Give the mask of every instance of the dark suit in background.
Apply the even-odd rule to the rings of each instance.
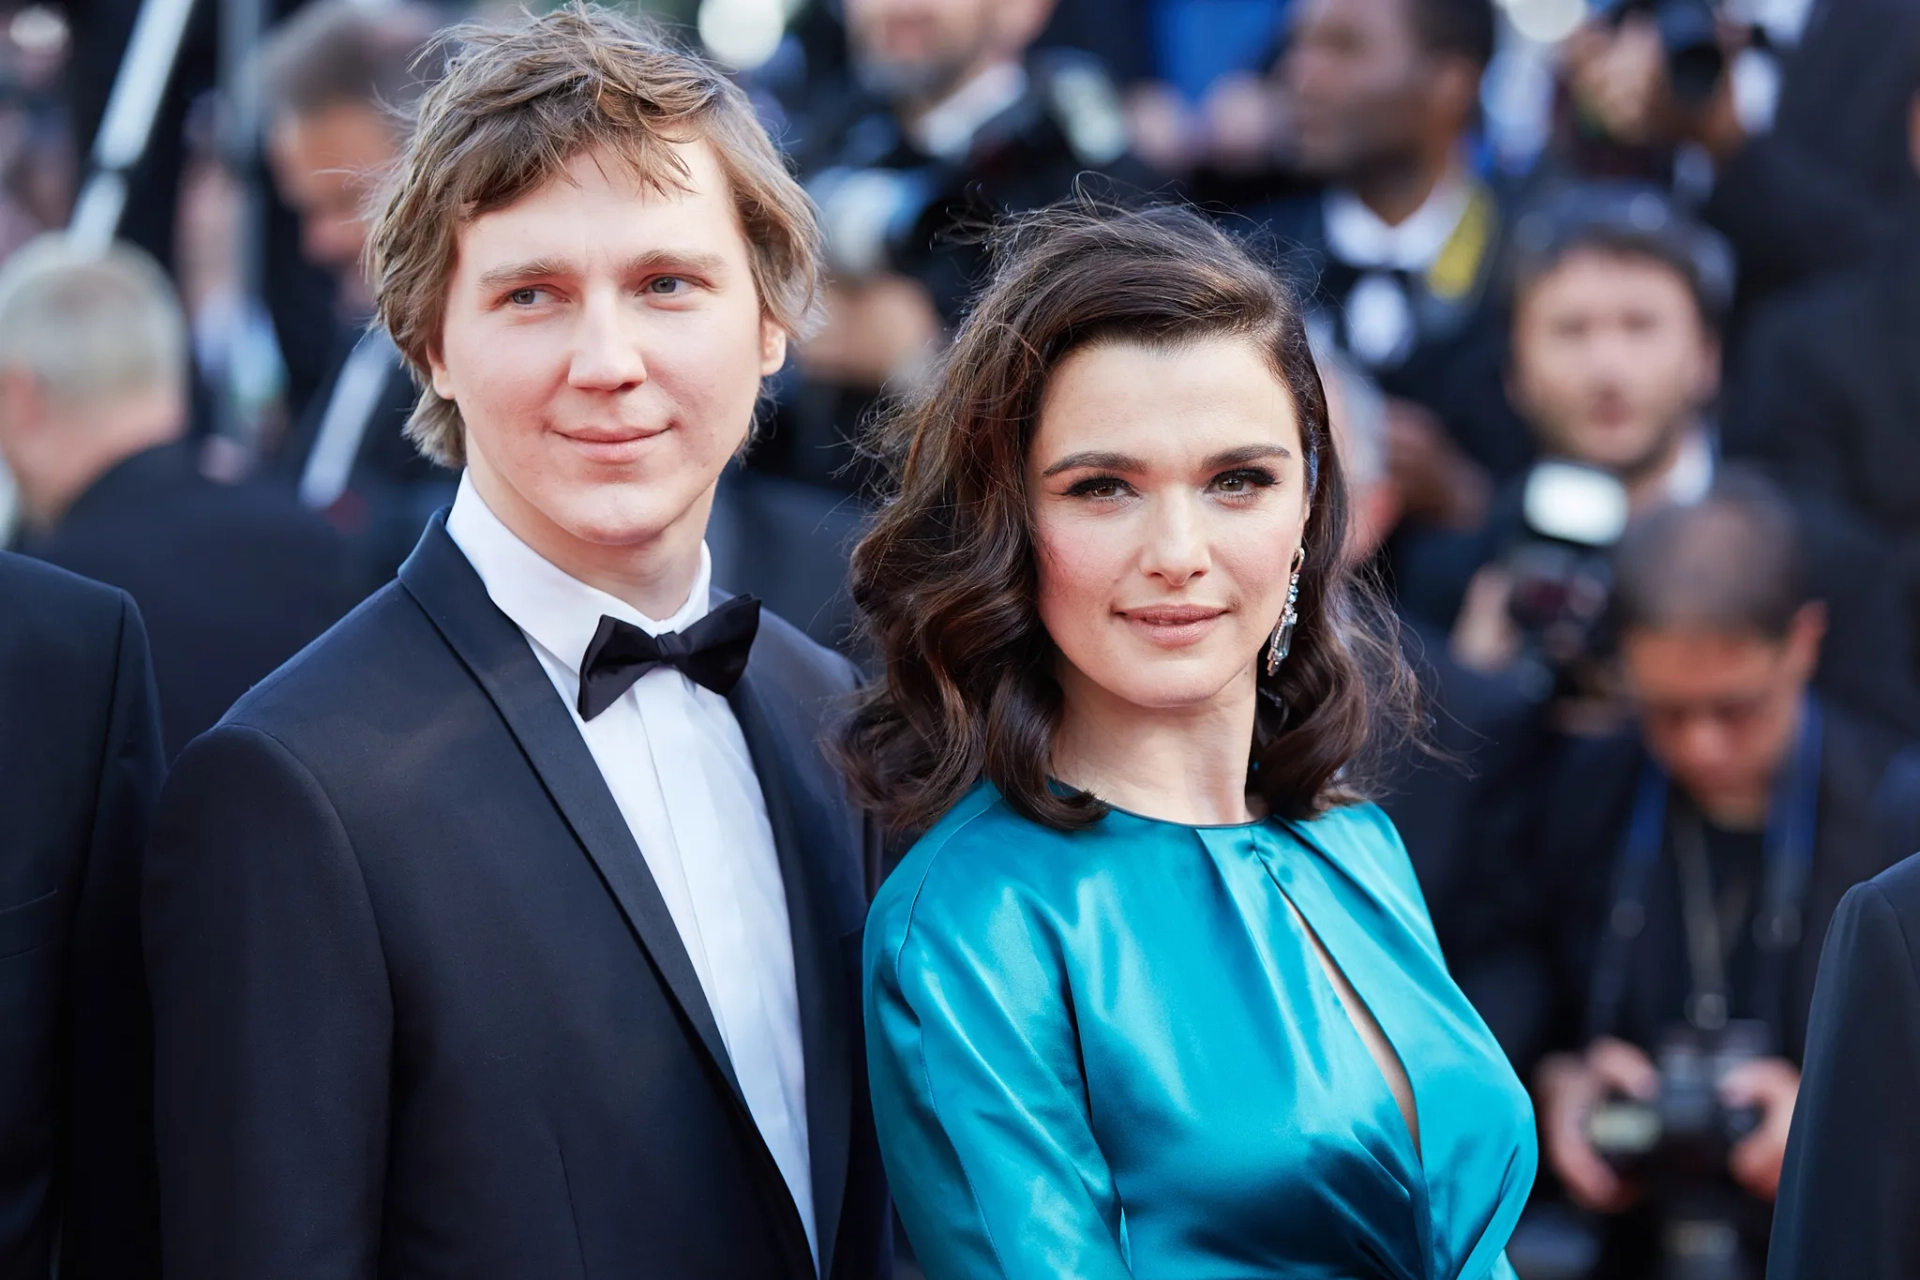
[[[625,1275],[807,1280],[817,1274],[793,1199],[741,1096],[712,1010],[645,860],[572,717],[530,648],[436,518],[399,578],[251,694],[181,757],[165,793],[147,865],[145,916],[156,1025],[157,1119],[168,1271],[195,1280],[300,1280],[376,1273],[391,1280],[546,1280]],[[877,850],[819,748],[830,707],[854,685],[850,667],[771,616],[763,622],[745,676],[729,697],[766,797],[791,919],[821,1276],[865,1280],[887,1274],[887,1201],[867,1096],[859,1013],[860,939]]]
[[[198,472],[193,446],[181,442],[130,456],[94,483],[50,531],[22,548],[44,560],[127,591],[139,606],[149,631],[169,759],[216,722],[239,697],[347,612],[358,599],[357,581],[340,540],[318,515],[298,508],[284,493],[258,484],[218,484]]]
[[[159,725],[144,633],[136,608],[124,594],[0,552],[0,1029],[0,1280],[47,1280],[57,1251],[62,1280],[144,1280],[158,1274],[151,1120],[151,1039],[140,960],[138,903],[140,850],[163,771]]]
[[[300,492],[337,400],[352,399],[343,422],[352,442],[344,486],[317,505],[347,541],[365,594],[388,582],[413,548],[432,513],[452,502],[458,476],[423,456],[404,433],[420,391],[384,331],[356,332],[338,346],[336,357],[278,455],[275,470]],[[365,362],[373,376],[373,395],[356,398],[349,372],[356,362]]]
[[[1445,633],[1402,619],[1402,650],[1419,677],[1431,727],[1427,750],[1413,743],[1400,744],[1383,768],[1377,800],[1401,833],[1444,952],[1451,958],[1480,946],[1487,926],[1478,889],[1489,863],[1503,868],[1513,843],[1523,836],[1533,770],[1540,760],[1545,731],[1542,708],[1524,696],[1516,681],[1469,670],[1451,658]]]
[[[1732,242],[1738,259],[1741,309],[1760,299],[1866,257],[1896,229],[1901,202],[1916,185],[1907,141],[1909,104],[1920,83],[1920,12],[1907,0],[1815,0],[1800,45],[1783,60],[1780,97],[1771,130],[1746,144],[1722,169],[1702,213]]]
[[[1807,509],[1809,525],[1852,518],[1864,521],[1877,543],[1878,562],[1898,577],[1910,626],[1920,626],[1920,373],[1913,356],[1920,343],[1920,198],[1908,203],[1905,227],[1868,262],[1780,298],[1756,318],[1748,338],[1748,356],[1730,387],[1726,419],[1727,446],[1763,460]],[[1904,659],[1920,671],[1920,655],[1909,646]]]
[[[1825,945],[1814,999],[1805,1066],[1783,1170],[1769,1258],[1769,1280],[1851,1280],[1855,1277],[1906,1277],[1920,1274],[1920,1110],[1914,1099],[1920,1080],[1920,857],[1916,855],[1849,891],[1836,911]]]

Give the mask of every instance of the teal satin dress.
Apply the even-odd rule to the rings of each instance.
[[[911,1243],[930,1279],[1225,1280],[1234,1277],[1511,1278],[1503,1250],[1532,1184],[1537,1156],[1531,1104],[1499,1048],[1445,970],[1408,858],[1391,823],[1372,805],[1339,809],[1314,822],[1192,828],[1115,811],[1086,832],[1060,834],[1021,818],[984,784],[919,841],[879,892],[865,932],[865,1008],[872,1096],[888,1178]],[[1385,1079],[1286,902],[1290,899],[1376,1020],[1410,1077],[1420,1135],[1418,1149]]]

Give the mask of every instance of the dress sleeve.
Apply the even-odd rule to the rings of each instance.
[[[870,1078],[878,1132],[893,1194],[912,1246],[929,1280],[1116,1280],[1130,1276],[1123,1213],[1110,1170],[1094,1139],[1072,1018],[1071,997],[1056,943],[1012,892],[970,886],[939,905],[925,888],[892,925],[868,931],[866,1017]]]

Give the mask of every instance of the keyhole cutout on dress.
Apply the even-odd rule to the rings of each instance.
[[[1290,914],[1302,930],[1354,1027],[1382,1075],[1405,1123],[1417,1156],[1420,1152],[1420,1132],[1412,1085],[1397,1052],[1368,1008],[1290,896],[1282,893]]]

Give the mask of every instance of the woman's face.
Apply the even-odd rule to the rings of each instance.
[[[1026,465],[1036,533],[1039,613],[1062,658],[1058,674],[1069,703],[1091,697],[1154,710],[1175,710],[1253,696],[1256,663],[1284,608],[1292,561],[1307,520],[1305,452],[1293,398],[1261,350],[1246,339],[1222,338],[1163,349],[1123,342],[1082,348],[1063,361],[1049,381]]]

